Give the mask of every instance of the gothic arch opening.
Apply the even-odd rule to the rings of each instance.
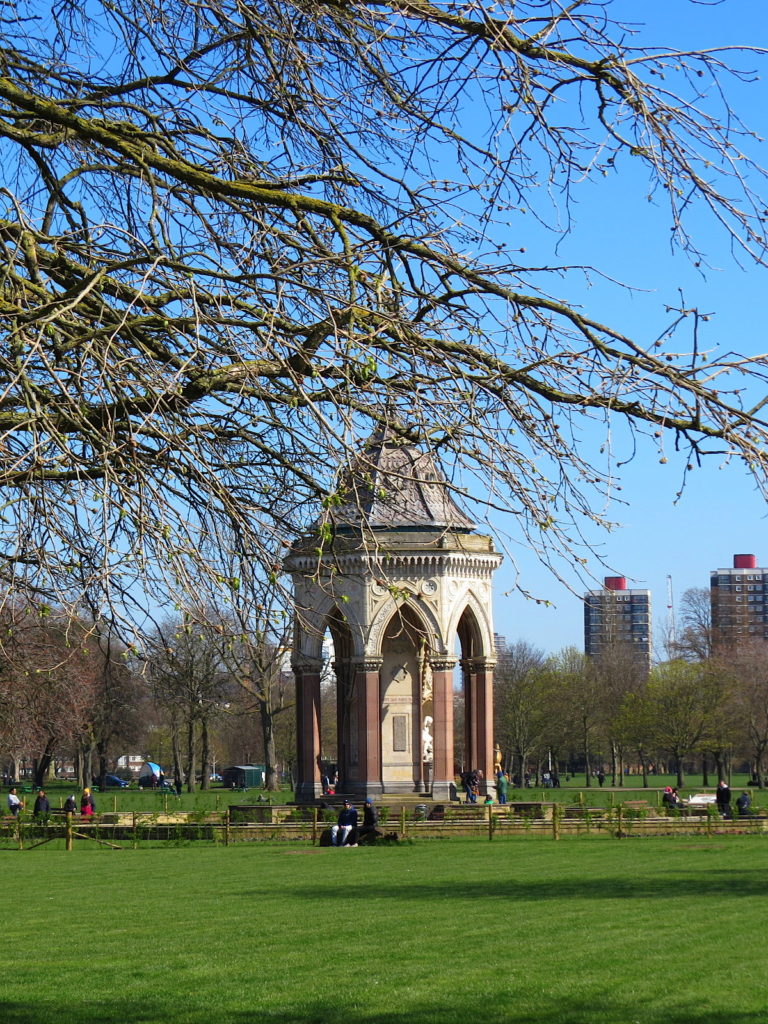
[[[342,785],[349,775],[356,743],[353,737],[356,731],[352,727],[354,716],[354,678],[352,664],[354,644],[350,628],[338,607],[334,607],[327,617],[323,646],[323,667],[320,684],[321,688],[320,755],[322,776],[330,782]]]
[[[430,683],[428,633],[423,620],[411,606],[404,604],[392,615],[382,635],[380,685],[382,784],[387,792],[423,792],[428,781],[424,779],[423,736],[432,720],[432,695]]]
[[[466,606],[457,623],[455,652],[458,658],[454,681],[454,759],[457,772],[472,770],[483,770],[484,765],[472,763],[473,753],[485,749],[484,741],[488,714],[483,690],[485,678],[484,668],[481,668],[485,654],[480,626],[472,608]]]

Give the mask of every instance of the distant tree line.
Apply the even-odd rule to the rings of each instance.
[[[266,788],[276,789],[284,774],[290,774],[295,743],[293,713],[293,682],[277,632],[256,634],[242,628],[228,608],[226,616],[204,609],[184,610],[158,624],[141,651],[123,645],[97,618],[27,602],[14,605],[7,602],[0,613],[0,763],[5,780],[25,778],[39,786],[64,773],[80,786],[103,783],[105,774],[116,771],[118,758],[131,753],[160,764],[169,780],[178,776],[188,791],[209,787],[212,771],[236,763],[264,763],[267,769]]]
[[[669,659],[645,671],[629,647],[615,644],[593,659],[570,647],[549,658],[524,640],[508,644],[499,652],[495,678],[495,736],[503,751],[505,766],[513,777],[523,779],[527,772],[537,776],[550,762],[562,771],[575,768],[586,773],[586,786],[593,784],[594,771],[602,769],[612,785],[624,785],[625,771],[630,767],[641,774],[646,786],[652,769],[662,766],[684,786],[686,771],[699,770],[703,786],[728,777],[733,765],[751,772],[758,787],[766,786],[766,751],[768,747],[768,644],[761,640],[747,641],[727,650],[712,650],[708,592],[694,589],[683,595],[680,636],[668,639]]]

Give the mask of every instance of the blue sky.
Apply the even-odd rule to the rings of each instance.
[[[608,320],[641,342],[651,342],[662,330],[669,316],[663,307],[679,305],[681,288],[686,306],[712,314],[703,336],[703,347],[755,356],[768,351],[763,309],[768,273],[764,268],[740,268],[731,256],[725,235],[703,216],[688,225],[703,243],[712,267],[703,275],[683,256],[670,253],[668,212],[641,200],[644,182],[626,170],[618,176],[579,188],[576,229],[557,249],[560,263],[592,263],[640,290],[631,293],[598,280],[578,291],[570,283],[567,293],[598,319]],[[657,645],[667,620],[667,576],[671,576],[676,602],[688,587],[708,587],[710,569],[731,565],[733,553],[756,553],[759,565],[768,565],[768,534],[765,501],[740,463],[724,464],[716,455],[689,476],[682,498],[677,501],[684,461],[665,449],[668,462],[662,465],[658,450],[646,444],[622,473],[624,506],[614,505],[608,514],[622,525],[610,533],[594,531],[588,536],[601,557],[616,573],[629,577],[629,585],[651,589],[654,603],[654,634]],[[496,576],[495,628],[510,640],[525,639],[551,653],[567,645],[583,646],[582,583],[566,563],[560,569],[577,593],[572,593],[540,564],[533,551],[515,547],[516,567],[526,588],[553,606],[538,605],[514,592],[516,568],[508,558]],[[614,7],[653,24],[647,35],[680,48],[745,44],[768,47],[768,18],[764,4],[745,0],[700,5],[684,0],[640,5],[623,0]],[[768,93],[764,80],[730,88],[736,106],[746,122],[763,137],[768,136]],[[533,233],[525,242],[529,258],[552,256],[553,236]],[[742,67],[760,67],[768,79],[768,57],[733,58]],[[607,572],[595,556],[588,567],[600,581]],[[768,166],[768,146],[762,144],[763,164]]]

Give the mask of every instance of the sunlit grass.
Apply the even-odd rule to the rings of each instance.
[[[704,840],[649,839],[617,841],[440,841],[343,851],[296,844],[110,851],[79,843],[71,854],[49,849],[4,853],[6,967],[1,1008],[7,1024],[62,1022],[223,1022],[429,1022],[470,1021],[557,1024],[736,1024],[763,1019],[768,987],[749,952],[768,912],[768,840],[757,836]]]

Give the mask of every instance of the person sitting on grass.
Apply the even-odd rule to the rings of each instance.
[[[345,799],[343,808],[339,814],[337,824],[331,827],[331,844],[335,846],[357,846],[358,813],[349,799]]]
[[[373,799],[369,797],[365,800],[363,812],[363,822],[358,834],[358,841],[370,843],[381,837],[382,833],[378,829],[378,813],[373,803]]]
[[[751,807],[751,798],[748,792],[744,791],[736,800],[736,806],[740,817],[750,816],[752,814]]]

